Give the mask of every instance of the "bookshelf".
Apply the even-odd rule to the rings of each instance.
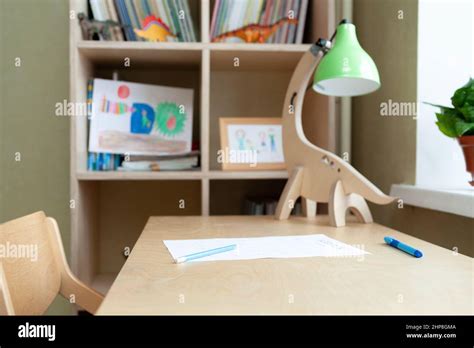
[[[70,20],[70,98],[72,102],[86,102],[86,86],[88,78],[97,77],[111,79],[113,71],[118,71],[119,79],[135,82],[191,88],[195,89],[193,139],[199,141],[201,154],[201,168],[191,171],[153,172],[87,172],[87,117],[75,117],[71,118],[71,181],[71,260],[72,268],[80,279],[102,292],[106,292],[126,259],[124,251],[132,248],[150,215],[240,215],[244,197],[250,193],[278,197],[287,179],[287,171],[252,171],[236,172],[222,171],[216,160],[216,154],[219,147],[219,135],[218,118],[223,117],[280,117],[284,97],[292,72],[301,56],[318,37],[329,37],[335,28],[336,16],[336,3],[331,0],[310,0],[308,11],[304,44],[234,44],[209,42],[210,17],[214,2],[209,0],[191,0],[190,4],[194,22],[198,27],[199,42],[188,43],[178,42],[163,43],[103,41],[83,41],[77,20]],[[305,99],[304,114],[304,126],[307,137],[319,146],[335,152],[338,141],[336,129],[339,110],[336,99],[320,96],[310,92]],[[87,13],[87,0],[70,0],[70,11]],[[130,67],[124,67],[124,58],[130,58]],[[235,56],[240,60],[239,68],[233,65]]]

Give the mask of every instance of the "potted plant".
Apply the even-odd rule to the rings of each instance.
[[[466,164],[466,170],[471,174],[472,178],[471,185],[474,186],[474,79],[470,78],[469,82],[461,88],[457,89],[451,99],[452,107],[448,107],[437,105],[432,105],[440,108],[440,112],[436,113],[437,120],[436,124],[442,133],[449,137],[457,139],[463,151]]]

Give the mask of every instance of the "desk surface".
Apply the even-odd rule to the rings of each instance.
[[[212,217],[152,217],[149,221],[98,311],[101,315],[132,314],[156,315],[163,314],[473,314],[473,259],[377,224],[349,223],[346,227],[336,228],[329,226],[327,217],[318,217],[314,219],[292,218],[287,221],[277,221],[273,217],[239,216],[216,216]],[[172,258],[162,241],[166,239],[186,239],[232,237],[247,237],[314,234],[323,234],[351,245],[359,245],[371,254],[360,259],[356,257],[340,258],[323,258],[267,259],[174,264]],[[383,240],[385,235],[390,235],[422,250],[425,257],[417,259],[386,245]]]

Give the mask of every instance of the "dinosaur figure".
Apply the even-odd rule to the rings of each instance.
[[[143,21],[142,25],[143,29],[142,30],[134,28],[134,30],[137,36],[138,36],[152,42],[167,42],[167,37],[171,37],[175,38],[178,36],[172,33],[171,33],[170,29],[161,19],[151,15],[146,17]]]
[[[88,40],[93,40],[95,34],[100,35],[105,41],[112,40],[110,28],[114,27],[122,28],[127,27],[117,22],[111,20],[101,21],[88,18],[85,14],[81,12],[82,13],[78,13],[78,18],[80,25],[82,31],[83,39]]]
[[[269,25],[250,24],[238,29],[228,32],[222,34],[212,39],[212,42],[222,42],[225,38],[235,37],[239,38],[247,43],[263,43],[280,28],[283,24],[290,24],[297,25],[299,20],[287,18],[282,18],[273,24]]]

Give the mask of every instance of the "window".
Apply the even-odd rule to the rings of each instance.
[[[466,216],[474,217],[474,189],[468,184],[472,176],[466,172],[463,154],[457,140],[446,137],[441,133],[436,125],[436,108],[423,103],[428,102],[435,104],[451,106],[450,99],[455,90],[465,84],[470,76],[474,76],[474,50],[473,46],[474,36],[474,5],[472,0],[453,0],[449,1],[431,0],[419,0],[418,17],[418,51],[417,86],[418,109],[417,128],[416,185],[394,185],[391,194],[403,198],[404,203]],[[467,207],[462,205],[468,203]]]

